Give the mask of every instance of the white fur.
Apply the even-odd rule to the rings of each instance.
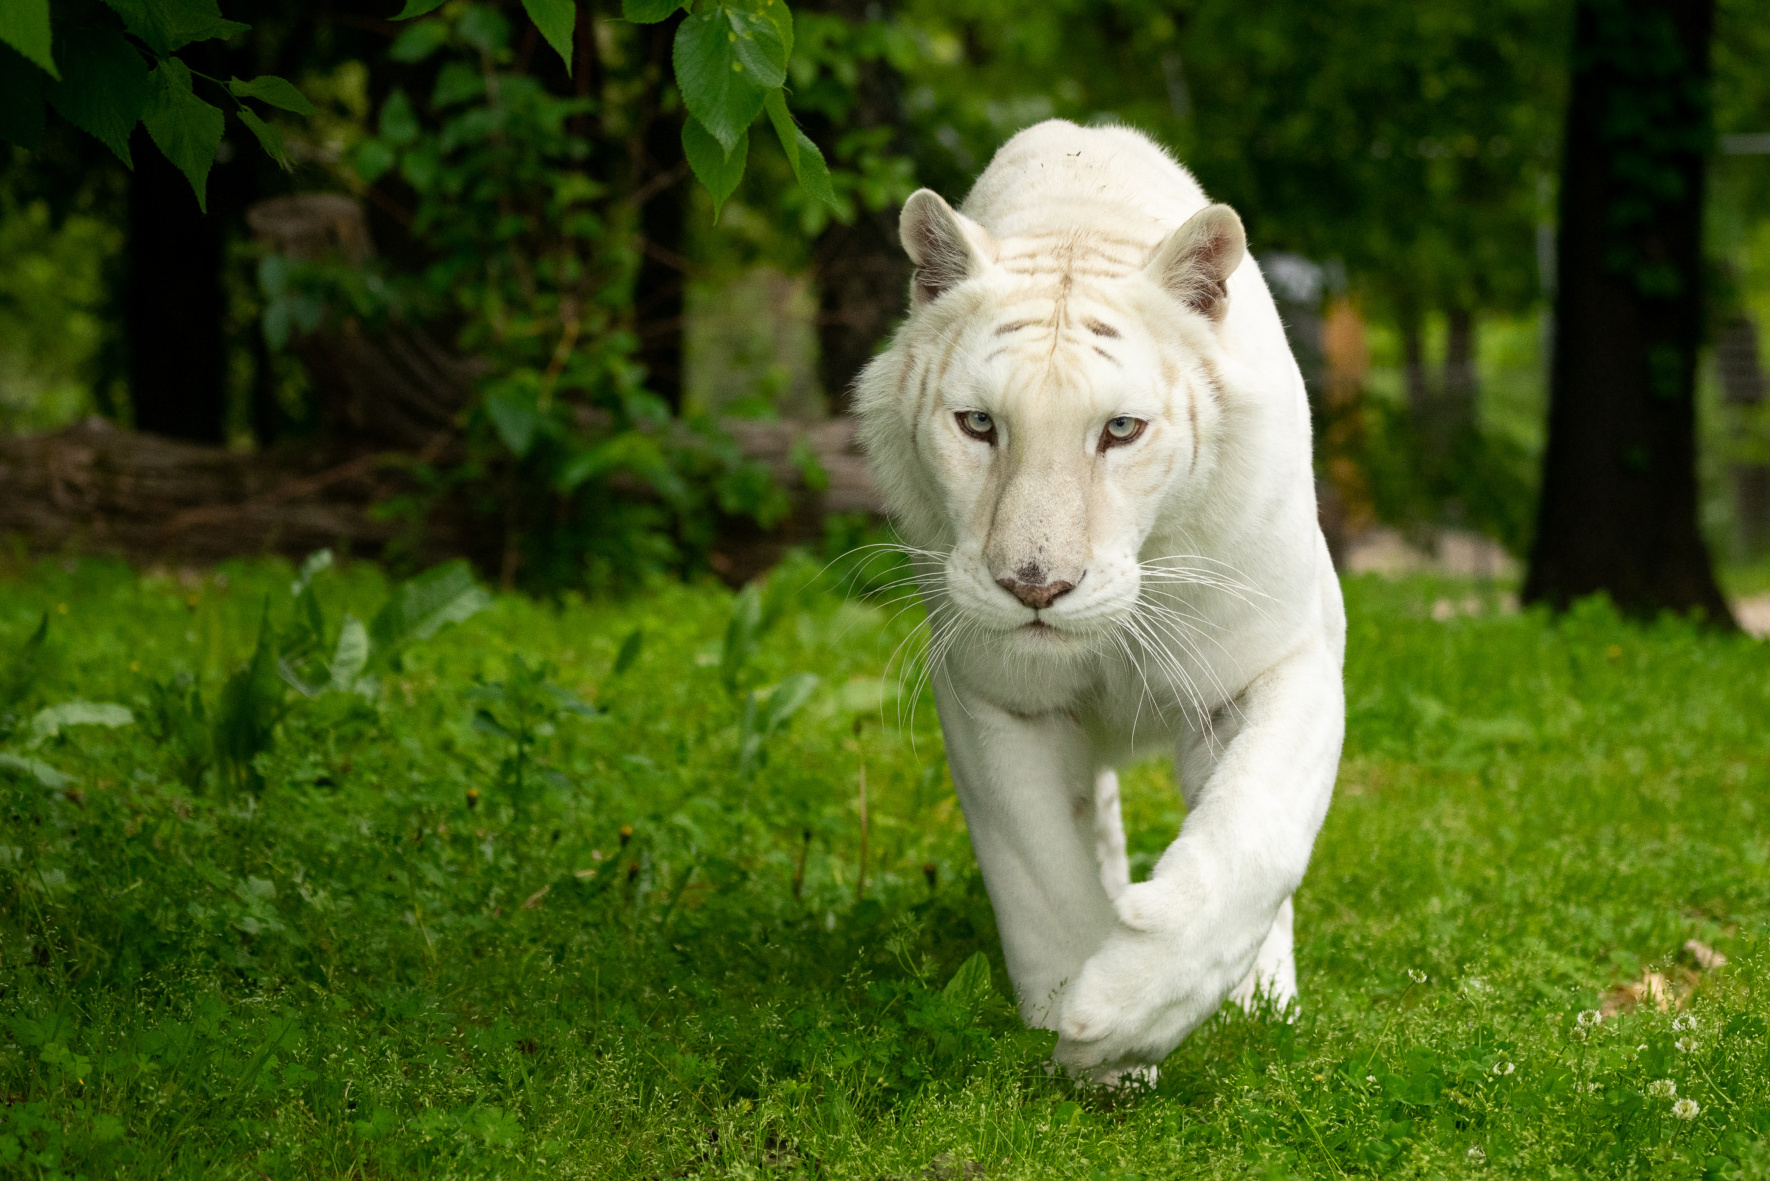
[[[859,380],[858,405],[867,452],[903,535],[925,560],[931,670],[953,776],[1001,930],[1007,962],[1026,1020],[1059,1031],[1058,1062],[1104,1080],[1157,1063],[1228,998],[1295,998],[1290,897],[1301,881],[1332,791],[1343,733],[1344,618],[1340,592],[1316,519],[1306,393],[1270,295],[1231,211],[1209,203],[1191,176],[1139,133],[1047,121],[1005,144],[957,214],[926,190],[905,204],[904,242],[920,269],[911,318]],[[1189,815],[1147,882],[1128,883],[1114,767],[1154,749],[1173,751]],[[997,583],[1004,577],[1030,584],[1074,583],[1074,589],[1038,611]],[[1122,414],[1148,423],[1134,443],[1101,450],[1104,423]],[[991,416],[994,443],[967,436],[957,416],[975,411]]]

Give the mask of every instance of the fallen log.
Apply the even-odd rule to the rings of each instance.
[[[359,557],[382,558],[396,545],[423,564],[460,555],[494,571],[500,555],[495,530],[454,506],[431,514],[421,523],[388,518],[386,503],[415,489],[413,468],[447,458],[459,440],[451,433],[437,433],[424,451],[365,451],[323,441],[253,453],[179,442],[117,428],[95,417],[56,433],[0,438],[0,534],[12,534],[32,552],[112,555],[135,561],[205,563],[232,557],[274,554],[296,559],[324,546]],[[735,421],[724,424],[743,454],[766,465],[794,502],[791,517],[769,532],[737,520],[723,522],[712,563],[729,580],[742,581],[773,562],[786,547],[816,539],[825,513],[878,513],[882,508],[856,444],[851,419],[810,423]],[[821,488],[809,487],[795,451],[808,448],[824,475]]]

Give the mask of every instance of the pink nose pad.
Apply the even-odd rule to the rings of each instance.
[[[1038,610],[1046,609],[1059,598],[1074,589],[1074,583],[1059,580],[1037,584],[1031,584],[1008,578],[997,579],[997,584],[1026,606]]]

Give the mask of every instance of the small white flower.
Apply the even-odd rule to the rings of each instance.
[[[1407,970],[1407,974],[1412,981],[1417,984],[1422,984],[1426,982],[1428,978],[1424,972],[1411,968]]]
[[[1596,1025],[1602,1021],[1602,1015],[1599,1010],[1591,1009],[1579,1013],[1577,1017],[1578,1026],[1584,1027]]]
[[[1376,1085],[1378,1081],[1374,1075],[1367,1075],[1365,1081],[1372,1085]]]
[[[1636,1053],[1648,1051],[1649,1046],[1644,1043],[1636,1046]]]
[[[1673,1098],[1676,1094],[1676,1083],[1669,1079],[1661,1079],[1650,1082],[1647,1087],[1648,1094],[1657,1098]]]
[[[1467,1149],[1466,1156],[1473,1163],[1484,1163],[1486,1159],[1486,1154],[1483,1148],[1478,1145],[1472,1145]]]
[[[1697,1041],[1693,1038],[1686,1037],[1677,1039],[1674,1046],[1681,1052],[1689,1053],[1697,1049],[1698,1045]]]
[[[1585,1090],[1589,1093],[1596,1093],[1602,1089],[1602,1085],[1596,1081],[1587,1083]]]
[[[1690,1014],[1684,1014],[1675,1018],[1673,1022],[1673,1030],[1680,1032],[1694,1030],[1698,1023],[1696,1017]]]
[[[1682,1120],[1692,1120],[1700,1113],[1700,1106],[1694,1099],[1684,1098],[1676,1101],[1673,1105],[1671,1111],[1674,1116]]]
[[[1496,1063],[1493,1068],[1493,1073],[1497,1076],[1504,1076],[1509,1075],[1514,1072],[1515,1066],[1511,1061]]]
[[[1486,991],[1490,988],[1484,979],[1477,977],[1470,977],[1466,983],[1466,987],[1469,991],[1476,992],[1481,992]]]

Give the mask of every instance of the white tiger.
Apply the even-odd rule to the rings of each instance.
[[[1247,1004],[1259,990],[1286,1004],[1296,996],[1291,905],[1329,802],[1343,735],[1344,606],[1316,515],[1306,389],[1236,213],[1209,202],[1189,174],[1140,133],[1049,121],[1018,134],[998,152],[957,214],[932,190],[915,192],[902,209],[900,238],[916,267],[909,320],[857,381],[862,438],[895,521],[925,566],[932,677],[952,771],[1025,1020],[1060,1032],[1056,1060],[1073,1071],[1107,1081],[1158,1062],[1232,994]],[[1129,883],[1114,766],[1158,748],[1173,751],[1188,815],[1147,882]]]

